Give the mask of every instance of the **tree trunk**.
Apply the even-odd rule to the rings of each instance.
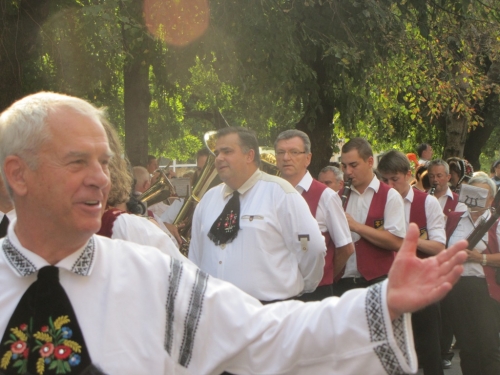
[[[500,111],[499,96],[496,94],[492,94],[486,99],[483,111],[480,115],[484,118],[484,122],[483,126],[480,126],[471,131],[465,145],[464,154],[464,158],[468,160],[472,165],[475,171],[479,171],[481,169],[480,160],[481,151],[489,139],[491,134],[496,127],[500,125],[498,120],[500,117]]]
[[[450,157],[456,157],[463,158],[464,149],[468,130],[468,124],[467,120],[463,117],[458,117],[454,114],[448,111],[446,118],[446,141],[443,154],[443,159],[447,160],[446,159]]]
[[[309,137],[311,141],[311,148],[312,156],[311,163],[308,169],[314,178],[317,178],[319,172],[323,167],[327,166],[333,153],[332,138],[332,124],[334,112],[333,100],[328,95],[332,88],[323,83],[329,82],[326,76],[326,69],[319,53],[317,59],[312,65],[317,75],[317,95],[320,103],[311,103],[306,107],[304,115],[296,126],[297,129],[305,132]]]
[[[33,58],[38,55],[38,32],[49,14],[49,0],[21,0],[16,7],[12,1],[0,0],[0,6],[1,18],[0,39],[2,43],[0,50],[0,113],[12,103],[26,94],[26,90],[24,88],[23,81],[27,79],[24,74],[26,63]]]
[[[122,26],[123,43],[126,56],[124,64],[124,103],[125,125],[125,150],[132,166],[140,165],[147,166],[148,144],[148,129],[149,109],[151,101],[151,95],[149,89],[149,70],[150,64],[148,56],[149,46],[150,43],[144,25],[142,29],[132,27],[126,30]],[[142,0],[132,0],[127,7],[122,5],[122,12],[133,19],[140,24],[144,24],[142,13]]]

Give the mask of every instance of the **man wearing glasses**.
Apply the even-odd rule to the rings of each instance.
[[[320,300],[333,295],[332,286],[335,274],[340,272],[354,250],[348,224],[338,194],[313,178],[307,169],[311,160],[311,143],[307,134],[299,130],[291,129],[280,133],[275,142],[275,148],[277,160],[277,165],[283,178],[292,184],[304,198],[308,204],[311,212],[316,219],[325,239],[327,250],[323,278],[315,291],[311,293],[306,293],[299,298],[305,301]]]
[[[267,174],[259,170],[260,158],[258,143],[254,133],[244,128],[225,128],[218,131],[215,149],[215,167],[223,183],[210,190],[203,196],[194,213],[192,236],[190,244],[189,257],[202,270],[215,277],[230,282],[254,297],[265,303],[289,299],[315,290],[323,275],[325,248],[325,242],[316,222],[311,214],[305,201],[289,183],[281,178]]]

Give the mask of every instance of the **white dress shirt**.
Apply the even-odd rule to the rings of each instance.
[[[450,188],[448,186],[448,188],[445,194],[438,198],[441,208],[443,211],[449,196],[453,201],[454,197]],[[463,212],[468,211],[468,210],[467,206],[463,203],[462,202],[458,202],[456,207],[454,211],[459,212]]]
[[[488,209],[478,218],[474,224],[469,212],[469,211],[464,212],[456,228],[452,234],[448,242],[448,247],[462,239],[467,239],[474,229],[482,220],[486,221],[492,215]],[[483,278],[485,277],[483,268],[481,264],[473,262],[466,262],[464,265],[464,270],[461,276],[474,276]],[[488,233],[487,231],[474,248],[476,250],[480,253],[483,253],[486,249],[488,241]],[[497,238],[500,239],[500,225],[499,225],[496,232]]]
[[[340,198],[334,190],[327,188],[323,192],[318,203],[316,214],[316,219],[319,225],[321,232],[328,232],[337,248],[344,246],[352,242],[351,233],[345,215]],[[307,172],[295,188],[301,194],[305,191],[309,190],[313,181],[313,179],[308,170]]]
[[[227,185],[221,184],[208,191],[197,206],[194,214],[189,254],[189,258],[204,271],[213,276],[232,283],[249,294],[263,301],[281,300],[293,297],[302,293],[314,291],[323,276],[324,258],[326,251],[324,238],[303,197],[284,179],[266,174],[258,170],[238,189],[240,195],[240,229],[235,240],[226,244],[216,245],[207,237],[211,227],[234,192]]]
[[[117,217],[113,224],[111,239],[120,239],[130,241],[138,244],[150,246],[158,248],[164,253],[178,260],[191,262],[184,256],[183,256],[168,234],[163,231],[157,226],[151,222],[146,218],[131,214],[123,213]]]
[[[391,322],[386,302],[387,281],[371,288],[347,292],[341,299],[333,297],[319,302],[305,304],[299,301],[290,301],[264,306],[229,283],[213,278],[191,265],[174,260],[153,248],[94,235],[86,246],[58,263],[61,284],[67,293],[77,316],[92,362],[105,373],[125,375],[150,374],[211,375],[227,371],[238,374],[335,374],[339,375],[356,374],[388,374],[417,372],[417,362],[413,344],[410,315],[406,314]],[[8,322],[23,293],[36,279],[38,270],[48,264],[45,260],[21,246],[11,226],[7,238],[0,241],[0,285],[9,287],[0,287],[0,334],[4,332]]]
[[[404,238],[406,231],[405,216],[403,202],[401,195],[395,189],[391,188],[388,192],[386,204],[384,211],[384,229],[398,237]],[[362,194],[358,192],[354,186],[351,186],[351,192],[346,210],[357,222],[364,224],[366,220],[373,197],[380,187],[380,182],[375,175],[369,185]],[[362,277],[357,268],[356,254],[353,253],[348,260],[343,277]],[[357,241],[361,238],[359,234],[351,232],[353,242]]]
[[[429,240],[433,240],[446,245],[445,217],[442,211],[442,209],[436,197],[427,194],[425,201],[425,209],[427,225],[426,227]],[[411,186],[404,200],[406,229],[409,225],[411,207],[414,197],[414,191]]]

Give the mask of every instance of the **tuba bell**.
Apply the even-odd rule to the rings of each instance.
[[[159,169],[154,172],[159,173],[159,177],[155,183],[138,197],[140,201],[148,206],[150,206],[160,202],[166,200],[170,197],[176,194],[175,188],[167,177],[163,169]]]

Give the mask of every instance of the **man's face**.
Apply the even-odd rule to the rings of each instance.
[[[154,173],[158,168],[158,163],[157,159],[151,159],[148,164],[147,169],[150,174]]]
[[[318,180],[337,192],[343,187],[343,180],[338,180],[333,172],[333,171],[328,170],[325,172],[321,172],[318,177]]]
[[[352,149],[352,150],[346,153],[342,153],[341,157],[341,161],[344,174],[344,177],[348,179],[352,179],[352,186],[359,190],[364,190],[370,183],[373,178],[373,156],[368,157],[367,160],[363,160],[356,149]]]
[[[426,160],[430,160],[432,159],[433,151],[431,146],[429,144],[426,149],[422,153],[422,159]]]
[[[306,173],[311,160],[311,154],[306,154],[304,148],[304,144],[301,138],[297,137],[294,137],[289,139],[281,140],[276,144],[276,156],[277,166],[281,173],[281,177],[289,181],[293,180],[297,180],[296,183],[300,182],[300,180]]]
[[[98,231],[101,225],[101,215],[111,187],[109,175],[108,164],[111,155],[106,134],[101,124],[92,119],[67,108],[59,108],[47,117],[48,126],[51,136],[42,146],[38,154],[38,169],[32,170],[26,167],[25,173],[26,187],[25,198],[27,202],[27,208],[32,207],[32,211],[39,216],[39,225],[46,227],[48,233],[58,234],[62,237],[70,236],[75,239],[88,237]]]
[[[239,135],[237,133],[233,133],[217,138],[214,153],[216,155],[215,164],[218,174],[222,181],[235,190],[239,188],[253,173],[257,168],[253,161],[254,159],[254,150],[250,150],[245,154],[240,145]]]
[[[435,194],[437,194],[446,192],[448,188],[448,183],[452,175],[446,173],[445,167],[440,165],[436,165],[428,169],[428,175],[431,186],[436,186]]]
[[[205,165],[208,158],[208,156],[204,155],[203,155],[197,158],[197,169],[198,173],[201,173],[202,170]]]
[[[381,172],[382,181],[387,184],[391,187],[398,191],[403,198],[406,196],[410,188],[409,181],[411,177],[411,171],[408,171],[406,174],[401,172],[395,173],[385,173]]]

